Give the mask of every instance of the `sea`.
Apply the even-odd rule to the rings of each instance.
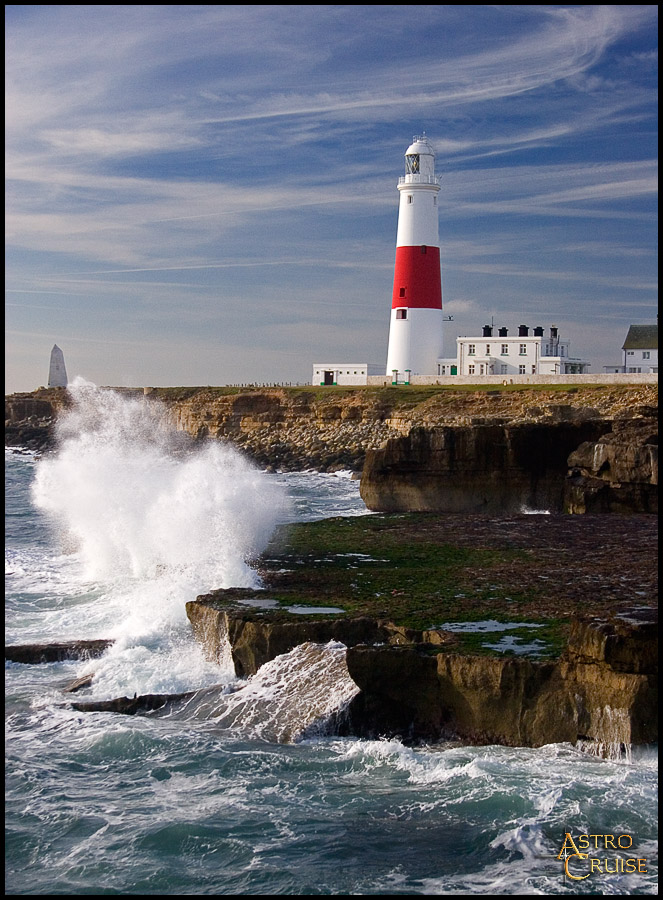
[[[343,644],[305,644],[267,664],[249,679],[238,680],[227,657],[217,664],[205,659],[188,626],[185,602],[220,586],[261,587],[254,563],[278,525],[330,517],[368,515],[350,473],[266,473],[219,441],[192,447],[171,426],[157,403],[114,393],[78,378],[70,388],[74,406],[59,422],[57,450],[41,455],[19,449],[6,450],[6,644],[104,638],[115,640],[101,658],[34,665],[6,663],[6,893],[18,895],[140,895],[657,894],[657,746],[612,755],[563,743],[534,748],[478,747],[455,742],[411,746],[396,739],[368,740],[337,736],[334,725],[357,690],[347,673]],[[186,691],[196,693],[159,711],[135,715],[75,711],[71,701]],[[73,679],[93,673],[91,686],[77,695],[62,691]]]

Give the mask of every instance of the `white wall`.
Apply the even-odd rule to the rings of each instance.
[[[410,384],[415,385],[440,385],[449,387],[472,384],[476,385],[531,384],[658,384],[658,374],[607,374],[562,375],[486,376],[412,376]],[[368,376],[367,382],[368,386],[391,385],[391,378],[384,376]]]

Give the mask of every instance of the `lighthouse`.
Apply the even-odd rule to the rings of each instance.
[[[392,376],[394,381],[409,381],[410,375],[435,375],[438,358],[443,356],[442,339],[442,310],[438,215],[439,180],[435,173],[435,153],[425,135],[415,137],[405,153],[405,175],[399,178],[398,189],[400,195],[399,206],[396,255],[386,374]]]

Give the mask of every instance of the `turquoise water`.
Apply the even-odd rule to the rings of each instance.
[[[342,645],[305,645],[265,666],[252,680],[238,681],[229,666],[207,663],[191,638],[182,606],[193,595],[228,582],[255,578],[243,562],[267,539],[274,522],[341,514],[364,514],[356,483],[344,476],[266,475],[223,455],[183,455],[152,439],[115,444],[81,418],[70,423],[62,451],[49,462],[27,454],[6,455],[6,600],[7,642],[114,636],[116,643],[100,660],[31,666],[6,663],[6,891],[11,894],[501,894],[541,893],[656,894],[657,751],[644,747],[628,759],[604,760],[563,743],[535,749],[451,745],[409,748],[397,740],[369,741],[335,737],[332,722],[356,690],[346,673]],[[631,834],[634,849],[619,855],[646,858],[647,873],[599,875],[575,883],[564,877],[558,856],[566,832]],[[60,688],[74,677],[96,671],[89,697],[106,698],[144,692],[205,689],[193,699],[158,713],[132,717],[75,711]],[[216,559],[215,542],[224,539],[223,560]]]

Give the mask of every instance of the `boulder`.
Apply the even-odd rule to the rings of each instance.
[[[564,492],[564,507],[567,512],[578,513],[596,512],[601,513],[656,513],[658,509],[658,423],[652,408],[636,409],[614,421],[612,430],[597,440],[583,442],[568,458],[568,469]]]

